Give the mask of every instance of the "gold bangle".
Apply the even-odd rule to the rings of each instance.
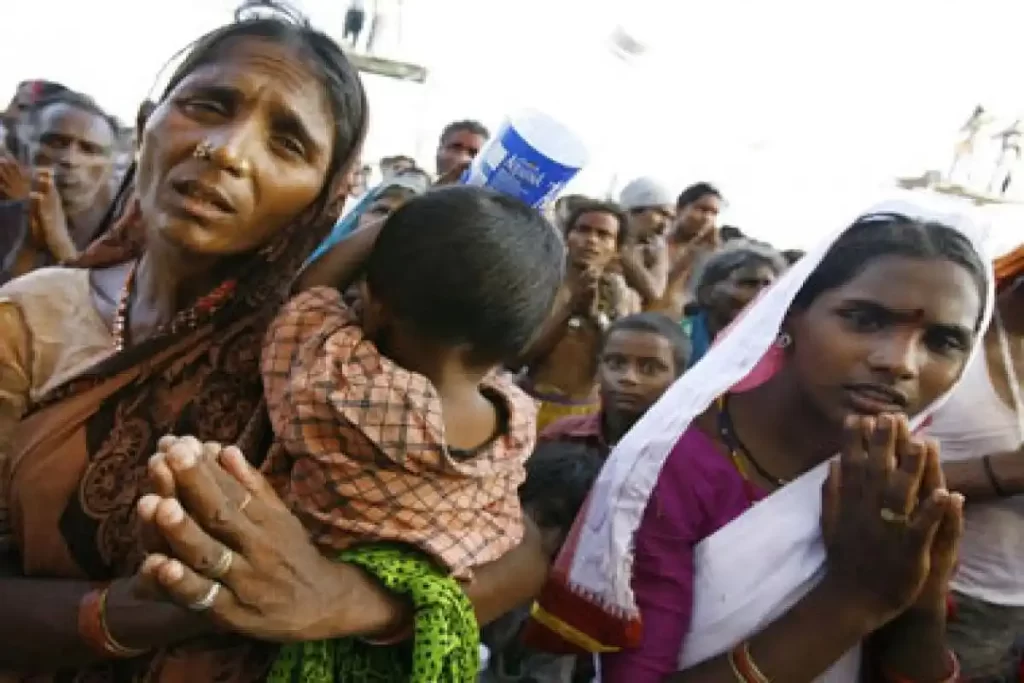
[[[727,660],[737,683],[753,683],[748,680],[740,670],[737,664],[735,655],[736,653],[735,649],[729,651],[727,655]]]
[[[110,632],[107,620],[107,600],[109,587],[102,590],[99,597],[99,621],[104,639],[104,648],[113,656],[119,658],[130,658],[137,657],[146,653],[149,649],[132,648],[121,644]]]

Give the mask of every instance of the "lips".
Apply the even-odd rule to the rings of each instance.
[[[625,393],[614,391],[610,391],[605,393],[604,402],[608,404],[613,405],[619,408],[643,408],[645,401],[640,395]]]
[[[226,214],[235,213],[235,209],[229,197],[217,187],[194,179],[172,181],[172,188],[193,208],[200,209],[204,213],[209,213],[210,208],[217,212]]]
[[[875,415],[883,413],[901,413],[906,412],[909,401],[905,394],[888,386],[879,384],[851,384],[843,387],[851,407],[856,412],[867,415]]]

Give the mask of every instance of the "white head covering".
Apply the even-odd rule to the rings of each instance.
[[[712,402],[750,374],[771,347],[794,298],[846,227],[842,228],[799,261],[752,305],[698,364],[679,379],[616,446],[593,489],[583,515],[574,528],[577,537],[566,545],[568,586],[573,593],[586,596],[611,614],[638,615],[632,587],[633,539],[666,458],[691,421],[706,410]],[[816,584],[823,572],[826,557],[820,534],[820,489],[828,467],[823,464],[781,489],[699,544],[695,553],[694,609],[690,633],[683,649],[682,669],[724,652],[770,623]],[[881,203],[864,214],[895,213],[952,227],[967,236],[986,263],[980,235],[964,215],[942,214],[903,201]],[[860,659],[851,652],[821,681],[855,683]],[[989,291],[981,329],[989,324],[994,297],[992,272],[988,270]],[[943,402],[948,393],[915,417],[914,427]]]
[[[632,181],[625,186],[620,195],[619,204],[627,211],[635,209],[653,208],[667,206],[674,206],[676,199],[666,187],[652,178],[641,177]]]

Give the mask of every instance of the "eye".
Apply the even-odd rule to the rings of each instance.
[[[958,335],[943,331],[930,331],[925,338],[925,343],[929,349],[941,354],[947,355],[957,353],[965,353],[968,349],[968,344],[962,339]]]
[[[662,364],[652,360],[641,360],[639,364],[640,374],[647,376],[655,376],[665,371],[666,369]]]
[[[277,145],[292,155],[303,157],[305,156],[305,148],[299,140],[292,136],[286,135],[275,135],[273,139],[276,145]]]
[[[206,98],[191,98],[181,102],[179,106],[184,113],[194,116],[203,116],[216,115],[225,116],[228,114],[227,109],[223,104],[214,100]]]
[[[602,360],[604,365],[611,370],[617,370],[622,368],[626,362],[621,356],[605,355]]]
[[[856,332],[868,333],[877,331],[885,327],[886,321],[883,315],[878,311],[861,308],[852,308],[839,311],[839,315]]]

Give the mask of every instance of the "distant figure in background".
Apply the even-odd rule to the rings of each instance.
[[[995,136],[1001,143],[999,155],[997,159],[994,172],[988,187],[989,192],[1005,195],[1011,183],[1015,169],[1019,166],[1024,152],[1022,148],[1022,138],[1024,138],[1024,120],[1018,119],[1012,125]]]
[[[762,291],[773,283],[788,268],[788,264],[774,249],[745,241],[735,242],[710,256],[696,272],[693,303],[686,307],[682,327],[690,339],[691,347],[690,366],[696,364],[708,350],[716,338]]]
[[[15,254],[0,255],[0,260],[7,264],[6,275],[17,276],[43,266],[73,261],[109,224],[119,179],[115,171],[116,154],[121,126],[87,96],[64,89],[33,101],[22,113],[21,125],[28,163],[23,165],[22,176],[31,173],[31,189],[22,183],[19,190],[12,190],[9,184],[0,190],[0,195],[15,201],[24,201],[31,229],[18,240]],[[13,160],[2,165],[8,170]]]
[[[669,262],[665,240],[665,235],[675,219],[675,198],[665,186],[650,178],[639,178],[627,184],[620,194],[620,204],[629,216],[629,228],[620,253],[622,272],[628,285],[637,292],[645,305],[662,298],[669,276]]]
[[[2,147],[22,163],[27,161],[26,139],[24,128],[26,113],[32,103],[41,99],[68,90],[65,86],[54,82],[43,80],[30,80],[19,83],[13,97],[0,117],[3,129]]]
[[[478,122],[473,120],[462,120],[448,124],[444,129],[440,137],[436,157],[436,171],[439,179],[455,181],[444,177],[457,171],[473,161],[490,136],[488,129]]]
[[[977,143],[979,135],[983,128],[992,122],[992,118],[982,106],[978,105],[970,117],[960,129],[958,139],[954,151],[954,157],[946,178],[947,182],[957,182],[957,177],[965,164],[967,168],[963,176],[963,185],[969,185],[973,175],[971,166],[977,151]]]
[[[533,343],[515,364],[515,369],[526,369],[521,386],[542,403],[538,415],[538,431],[557,419],[571,415],[588,415],[599,411],[598,382],[598,352],[605,331],[616,319],[639,311],[638,297],[612,268],[627,229],[628,219],[618,206],[612,203],[590,202],[577,208],[570,219],[566,230],[567,264],[565,279],[547,321],[537,333]]]
[[[382,177],[385,179],[398,173],[408,170],[414,169],[418,166],[413,158],[406,155],[395,155],[384,157],[380,160],[379,166]]]
[[[368,165],[363,165],[352,172],[350,181],[349,196],[354,199],[361,198],[367,193],[369,178],[372,173],[372,168]]]
[[[364,0],[352,0],[345,15],[344,26],[343,40],[348,43],[353,48],[357,47],[365,25],[366,14],[364,4]]]
[[[560,196],[556,201],[554,205],[554,224],[564,233],[568,220],[576,208],[585,203],[592,200],[585,195],[579,194],[569,194]]]

